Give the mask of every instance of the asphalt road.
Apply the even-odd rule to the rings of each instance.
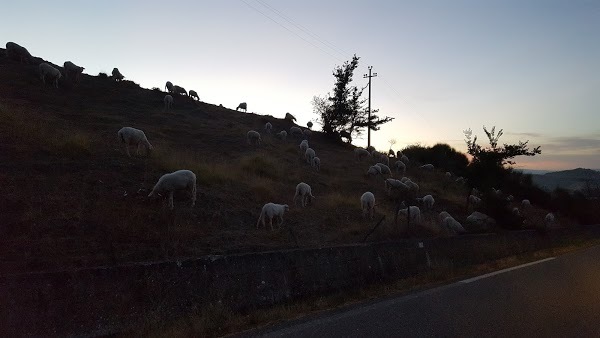
[[[328,314],[308,320],[287,323],[248,334],[261,336],[310,337],[405,337],[483,336],[572,337],[600,337],[600,246],[504,271],[457,282],[449,285]]]

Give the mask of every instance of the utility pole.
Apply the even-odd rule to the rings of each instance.
[[[368,86],[369,89],[368,94],[369,94],[368,99],[368,120],[369,124],[371,120],[371,78],[377,76],[377,73],[375,73],[371,74],[372,68],[374,67],[370,66],[368,67],[369,73],[370,74],[364,74],[363,78],[367,78],[369,79]],[[368,147],[372,146],[371,145],[371,131],[370,124],[367,126],[368,128]]]

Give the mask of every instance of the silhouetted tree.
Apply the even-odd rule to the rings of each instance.
[[[355,86],[350,86],[354,72],[358,65],[359,58],[355,54],[351,61],[347,61],[341,66],[336,67],[333,72],[336,81],[334,86],[333,93],[324,98],[317,96],[312,99],[313,110],[318,116],[319,121],[322,125],[322,129],[325,134],[338,137],[343,130],[352,133],[361,134],[364,128],[369,128],[376,131],[380,129],[381,125],[394,119],[390,117],[379,118],[376,114],[378,110],[372,110],[370,120],[368,116],[368,111],[364,106],[366,99],[361,98],[364,89],[359,89]]]

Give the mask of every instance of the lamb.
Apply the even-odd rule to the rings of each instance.
[[[276,138],[277,137],[283,141],[285,141],[287,137],[287,132],[283,130],[281,131],[280,132],[276,134]]]
[[[176,94],[182,94],[186,96],[188,95],[187,91],[185,90],[186,89],[177,85],[174,85],[173,88],[173,93]]]
[[[421,212],[418,206],[410,206],[410,222],[413,223],[417,224],[421,223]],[[403,208],[398,211],[398,215],[407,215],[408,213],[408,208]]]
[[[309,145],[307,140],[303,140],[300,144],[299,146],[301,154],[305,154],[307,149],[309,148]]]
[[[58,81],[61,77],[62,76],[59,70],[47,63],[41,63],[38,68],[39,68],[40,77],[43,82],[44,86],[45,84],[46,78],[47,76],[51,79],[53,80],[54,87],[58,89]]]
[[[167,93],[164,98],[165,109],[168,110],[172,108],[173,102],[174,100],[172,96],[168,94]]]
[[[273,128],[271,123],[269,122],[267,122],[264,127],[265,130],[267,134],[271,134],[272,132],[272,128]]]
[[[309,129],[312,128],[313,124],[310,120],[307,124],[307,126]]]
[[[386,174],[391,176],[391,169],[386,165],[382,163],[378,163],[374,165],[380,167],[381,174]]]
[[[372,156],[370,152],[365,149],[361,148],[355,148],[354,151],[356,159],[359,161],[363,158]]]
[[[168,81],[167,81],[165,85],[165,90],[169,93],[174,93],[173,84],[172,82]]]
[[[308,164],[312,164],[313,160],[316,155],[315,151],[311,148],[307,148],[305,152],[305,158]]]
[[[531,207],[531,202],[527,199],[523,199],[521,203],[523,209],[526,209]]]
[[[294,126],[290,128],[290,135],[293,136],[300,136],[298,137],[303,138],[304,135],[301,129],[297,127]]]
[[[173,210],[174,206],[173,201],[173,196],[175,191],[186,190],[191,192],[192,207],[194,207],[196,200],[196,176],[191,170],[180,170],[161,176],[151,192],[148,196],[149,197],[160,194],[164,192],[169,192],[169,199],[168,204],[170,209]]]
[[[116,80],[114,81],[121,81],[125,78],[124,77],[120,72],[117,67],[112,70],[112,78]]]
[[[421,198],[417,198],[417,201],[422,203],[425,210],[429,210],[433,209],[433,204],[434,206],[435,201],[432,195],[427,195]]]
[[[30,54],[26,48],[19,45],[13,42],[7,42],[6,45],[6,54],[8,58],[14,59],[18,59],[20,63],[30,63],[33,59],[32,55]]]
[[[237,107],[236,110],[237,112],[238,110],[239,109],[244,110],[244,112],[247,112],[247,103],[245,102],[240,103]]]
[[[198,100],[196,101],[200,101],[200,99],[196,91],[194,90],[190,90],[189,92],[189,96],[192,98]]]
[[[375,199],[374,194],[370,192],[365,192],[361,197],[360,199],[362,212],[363,212],[363,219],[368,213],[371,219],[374,217]]]
[[[555,217],[553,213],[547,213],[544,219],[545,225],[547,227],[548,227],[552,226],[555,222]]]
[[[131,145],[137,146],[136,154],[139,155],[140,153],[140,149],[143,145],[146,149],[146,153],[153,149],[153,146],[149,142],[144,132],[138,129],[130,127],[122,127],[118,132],[118,137],[121,142],[125,143],[125,147],[127,155],[131,158],[129,147]]]
[[[402,155],[400,159],[405,165],[408,165],[409,164],[409,160],[407,156],[406,155]]]
[[[74,80],[76,83],[80,81],[79,80],[81,74],[85,68],[76,65],[70,61],[66,61],[63,65],[65,75],[65,79],[68,79],[69,75],[74,76]]]
[[[284,119],[287,120],[294,122],[296,122],[296,118],[291,114],[288,112],[287,112]]]
[[[398,172],[402,171],[403,175],[406,171],[406,165],[401,161],[399,160],[394,163],[394,166],[397,172]]]
[[[430,171],[434,170],[434,166],[431,164],[426,164],[421,166],[420,165],[420,169],[421,169],[425,170]]]
[[[304,207],[309,203],[307,202],[311,202],[313,198],[316,198],[312,195],[311,188],[307,183],[301,182],[296,187],[296,189],[295,194],[293,199],[294,205],[297,205],[296,200],[299,196],[301,199],[301,203],[302,207]]]
[[[247,132],[247,143],[251,145],[258,146],[261,144],[262,140],[260,135],[257,131],[251,130]]]
[[[258,229],[260,223],[262,222],[263,227],[266,227],[266,219],[268,219],[270,224],[271,230],[274,230],[272,221],[274,216],[279,219],[278,226],[280,226],[283,222],[283,215],[285,211],[289,211],[289,207],[287,204],[283,204],[267,203],[263,207],[260,215],[257,222],[256,227]]]
[[[320,166],[321,162],[319,157],[314,157],[313,160],[312,165],[316,170],[318,173],[320,170]]]

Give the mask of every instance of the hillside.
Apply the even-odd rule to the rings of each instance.
[[[578,168],[576,169],[548,173],[541,175],[532,175],[533,183],[547,191],[552,191],[557,188],[561,188],[573,191],[578,190],[583,190],[589,186],[596,187],[600,186],[600,172],[589,169]]]
[[[107,78],[84,75],[77,86],[62,81],[58,89],[42,85],[35,65],[24,65],[6,58],[0,50],[0,161],[3,192],[0,196],[0,272],[33,271],[115,264],[137,261],[294,247],[296,238],[301,248],[359,242],[383,215],[387,220],[368,240],[388,240],[403,236],[403,228],[393,223],[395,205],[385,198],[383,180],[363,177],[370,164],[355,162],[351,146],[330,142],[319,133],[313,133],[310,144],[322,161],[322,170],[317,173],[300,158],[296,140],[281,141],[263,134],[263,144],[258,148],[247,145],[245,137],[247,130],[262,130],[267,120],[273,124],[275,132],[292,127],[290,122],[277,118],[244,113],[183,97],[175,97],[174,109],[168,112],[163,109],[163,91],[143,89],[131,81],[114,82]],[[419,173],[413,164],[406,173],[420,185],[420,195],[431,194],[436,198],[435,210],[424,214],[424,226],[412,231],[412,236],[436,236],[445,234],[435,231],[436,215],[445,209],[462,222],[467,215],[463,203],[467,191],[464,186],[444,180],[443,169],[432,173]],[[197,173],[198,201],[192,209],[186,194],[175,195],[175,210],[170,212],[163,200],[151,200],[146,197],[160,176],[179,169],[188,169]],[[155,150],[149,155],[128,157],[115,135],[122,126],[132,126],[144,130]],[[267,202],[288,203],[291,209],[284,217],[284,228],[275,231],[254,228],[262,205]],[[316,199],[305,209],[291,205],[295,187],[301,181],[310,184]],[[364,220],[361,215],[359,199],[364,191],[372,191],[378,200],[375,220]],[[545,210],[534,210],[530,215],[530,225],[539,222]]]

